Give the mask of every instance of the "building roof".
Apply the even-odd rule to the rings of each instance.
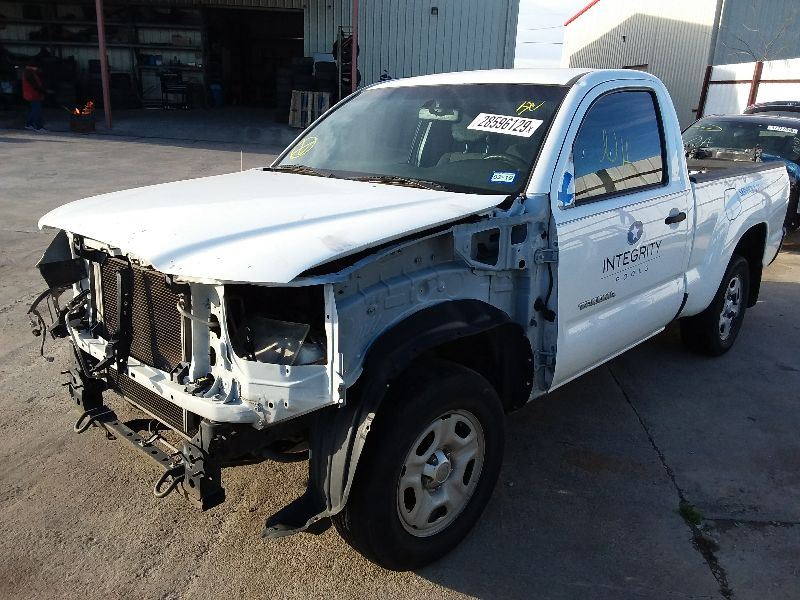
[[[564,25],[565,27],[574,21],[590,9],[600,1],[598,0],[592,0],[579,11],[565,22]]]

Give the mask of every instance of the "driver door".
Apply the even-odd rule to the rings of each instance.
[[[684,297],[684,274],[688,257],[690,188],[677,169],[670,168],[679,157],[668,155],[664,131],[667,126],[679,131],[673,111],[662,110],[658,90],[640,86],[621,90],[618,83],[599,86],[590,92],[581,104],[562,151],[551,193],[558,244],[558,350],[553,386],[560,385],[660,331],[678,312]]]

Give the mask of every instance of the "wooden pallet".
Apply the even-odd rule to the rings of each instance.
[[[326,92],[320,92],[293,90],[292,92],[289,115],[289,126],[299,128],[305,128],[312,124],[315,120],[330,108],[330,93]]]

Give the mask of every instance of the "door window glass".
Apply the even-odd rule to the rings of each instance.
[[[573,155],[575,174],[575,196],[577,202],[597,199],[604,196],[659,184],[665,181],[663,137],[654,97],[647,91],[627,91],[608,94],[594,102],[587,113],[576,137],[573,148]]]

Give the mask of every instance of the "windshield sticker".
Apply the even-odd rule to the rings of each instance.
[[[534,101],[527,100],[522,102],[517,108],[516,111],[517,115],[520,116],[526,112],[532,112],[538,110],[544,106],[545,102],[543,101],[538,104]]]
[[[795,135],[798,133],[798,129],[783,126],[769,125],[766,130],[788,133]]]
[[[290,159],[298,159],[304,156],[313,149],[317,142],[317,138],[312,136],[312,137],[305,138],[298,143],[291,151],[289,155]]]
[[[489,179],[490,183],[497,183],[510,184],[514,182],[517,176],[517,172],[494,171]]]
[[[467,127],[467,129],[529,138],[544,121],[540,120],[512,116],[484,113],[480,113]]]
[[[697,129],[704,131],[723,131],[723,128],[721,126],[713,124],[701,124],[697,126]]]

